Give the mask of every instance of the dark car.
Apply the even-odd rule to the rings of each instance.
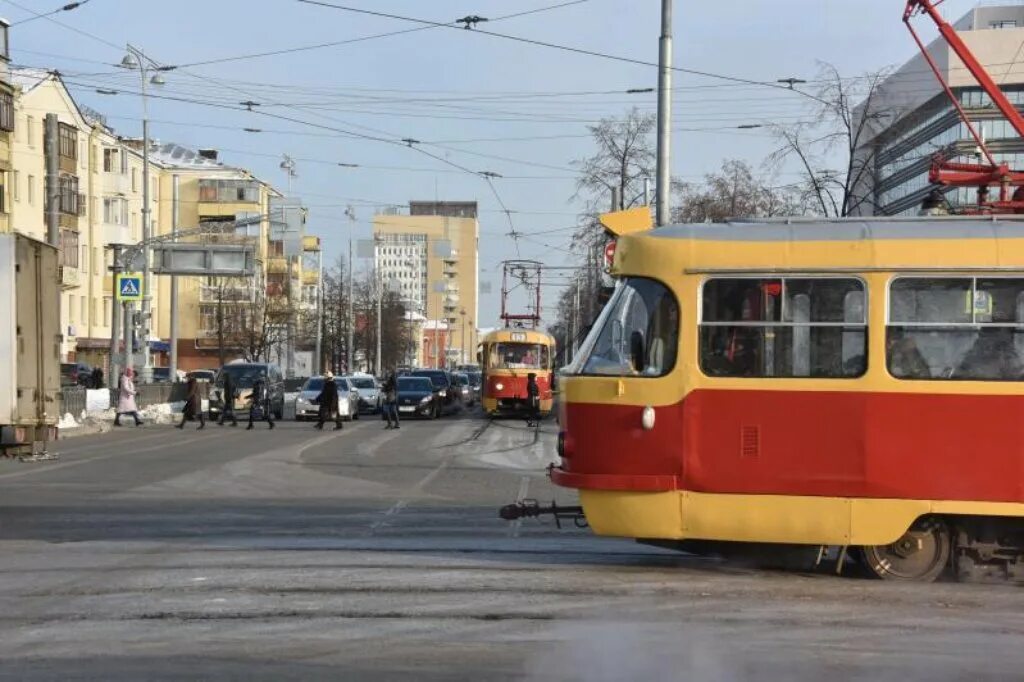
[[[413,416],[436,419],[441,416],[443,398],[439,397],[438,392],[429,377],[405,375],[397,378],[397,404],[400,417],[409,417]]]
[[[468,378],[471,391],[470,398],[470,406],[480,402],[481,397],[482,385],[482,373],[478,370],[467,370],[464,372]]]
[[[257,363],[237,362],[224,365],[217,375],[209,402],[209,410],[211,418],[217,418],[223,408],[224,375],[231,374],[236,392],[235,409],[236,414],[241,414],[249,409],[248,397],[257,378],[261,378],[266,383],[269,405],[274,417],[279,420],[283,418],[285,401],[283,375],[276,365],[269,363]]]
[[[441,413],[449,413],[459,410],[462,405],[462,401],[452,376],[446,369],[417,369],[404,376],[419,377],[425,377],[430,379],[440,403]]]
[[[455,385],[455,389],[460,398],[463,406],[473,406],[473,392],[469,377],[467,373],[457,371],[452,373],[453,380]]]
[[[77,386],[92,387],[92,367],[85,363],[77,362],[79,363],[61,363],[61,386]]]
[[[215,381],[217,374],[217,370],[207,369],[200,369],[187,372],[186,379],[194,377],[197,381],[202,382],[212,383]]]

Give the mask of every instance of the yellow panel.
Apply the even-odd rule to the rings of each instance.
[[[579,490],[579,496],[588,523],[596,534],[632,538],[650,538],[683,539],[679,492],[646,493]]]
[[[650,230],[653,226],[653,222],[650,207],[646,206],[602,214],[598,217],[600,224],[608,231],[617,236]]]
[[[690,539],[749,542],[843,545],[882,545],[895,542],[919,516],[933,513],[940,514],[1024,517],[1024,504],[975,502],[793,496],[712,494],[678,491],[654,493],[580,490],[580,498],[587,519],[596,534],[635,538]]]

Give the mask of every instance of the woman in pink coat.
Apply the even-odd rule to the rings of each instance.
[[[131,367],[125,369],[120,379],[119,388],[118,404],[114,424],[116,426],[120,426],[120,418],[122,414],[129,415],[133,417],[137,427],[142,425],[142,421],[139,416],[135,397],[136,391],[133,380],[134,372]]]

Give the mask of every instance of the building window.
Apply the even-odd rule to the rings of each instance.
[[[718,278],[705,281],[702,292],[702,317],[700,327],[700,363],[705,375],[719,377],[781,377],[850,378],[861,376],[866,371],[867,325],[864,284],[860,280],[845,278]]]
[[[92,271],[94,275],[100,274],[100,265],[101,261],[99,251],[99,247],[93,247],[93,257],[92,262],[93,266]]]
[[[9,93],[0,93],[0,129],[9,132],[15,131],[15,118],[13,96]]]
[[[118,159],[118,152],[119,150],[111,148],[103,148],[103,171],[109,173],[115,172],[119,168]]]
[[[888,370],[895,378],[914,380],[1024,381],[1024,278],[958,278],[898,278],[891,283],[889,294],[889,315],[886,340]]]
[[[112,297],[105,297],[103,300],[103,309],[102,318],[104,327],[109,327],[111,323],[110,320],[110,316],[112,304]]]
[[[61,230],[59,235],[60,241],[60,264],[66,267],[78,268],[79,262],[79,238],[77,232],[70,230]]]
[[[1017,20],[998,20],[989,23],[990,29],[1011,29],[1017,27]]]
[[[9,26],[0,24],[0,55],[5,59],[9,59],[9,47],[8,36]]]
[[[78,177],[70,175],[61,175],[59,178],[59,190],[60,194],[59,205],[59,209],[61,213],[72,215],[79,215],[79,208]]]
[[[115,225],[127,226],[128,220],[127,201],[121,198],[107,197],[103,199],[103,218],[105,223]]]
[[[120,157],[120,173],[125,176],[128,172],[128,155],[126,150],[121,150]]]
[[[35,118],[26,114],[26,137],[28,146],[33,147],[35,146]]]
[[[27,176],[27,199],[29,204],[34,206],[35,202],[35,177],[31,174]]]
[[[77,136],[77,129],[71,126],[64,124],[59,124],[58,128],[59,144],[59,155],[65,158],[77,160],[78,145]]]
[[[131,190],[136,193],[137,190],[137,169],[133,167],[131,170]]]
[[[88,272],[89,257],[88,247],[82,244],[81,249],[80,266],[83,272]]]
[[[259,183],[253,180],[207,179],[200,179],[199,184],[200,197],[199,202],[253,203],[259,202]]]
[[[83,325],[88,325],[89,322],[88,317],[88,313],[87,300],[85,296],[80,296],[80,320]]]
[[[8,171],[0,171],[0,213],[8,213],[8,203],[6,197],[6,189],[8,182]]]

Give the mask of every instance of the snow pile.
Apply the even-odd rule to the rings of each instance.
[[[156,424],[172,424],[177,422],[184,406],[184,401],[179,401],[174,403],[161,403],[148,406],[140,411],[140,416],[144,422]]]
[[[109,389],[91,389],[86,391],[86,411],[91,413],[107,411],[111,406],[110,393]]]
[[[71,413],[65,413],[61,418],[57,425],[57,429],[70,429],[79,427],[79,424]]]

